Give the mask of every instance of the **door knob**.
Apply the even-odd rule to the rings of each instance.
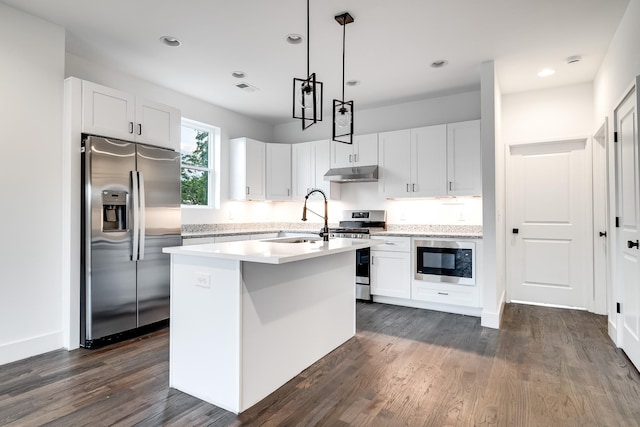
[[[607,233],[606,231],[604,232],[599,232],[599,236],[602,237],[607,237]]]
[[[640,245],[640,243],[637,239],[635,242],[629,240],[627,243],[628,248],[630,249],[634,247],[638,249]]]

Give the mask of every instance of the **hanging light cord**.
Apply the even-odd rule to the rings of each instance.
[[[346,25],[346,17],[342,19],[344,19],[343,28],[343,54],[342,81],[342,101],[344,104],[345,94],[345,47]]]
[[[310,74],[310,54],[309,56],[310,48],[310,39],[309,35],[310,31],[310,23],[309,25],[310,20],[309,5],[309,0],[307,0],[307,79]]]

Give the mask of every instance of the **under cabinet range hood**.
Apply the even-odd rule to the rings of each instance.
[[[347,167],[341,168],[331,168],[324,176],[324,180],[328,181],[341,183],[354,182],[374,182],[378,181],[378,165],[372,165],[370,166]]]

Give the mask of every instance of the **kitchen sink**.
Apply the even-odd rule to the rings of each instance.
[[[272,243],[313,243],[317,242],[322,241],[321,238],[309,237],[283,237],[285,238],[267,239],[261,241]]]

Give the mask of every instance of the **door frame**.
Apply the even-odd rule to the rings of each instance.
[[[623,315],[617,311],[617,303],[622,302],[624,297],[623,286],[619,279],[616,266],[617,267],[620,256],[618,229],[616,222],[620,208],[618,199],[619,195],[618,191],[619,183],[618,159],[620,155],[619,150],[619,146],[616,142],[615,135],[617,131],[616,115],[615,112],[631,94],[634,89],[640,90],[640,75],[637,75],[624,91],[622,95],[614,103],[611,112],[612,124],[609,128],[609,140],[615,142],[609,145],[608,155],[609,175],[609,209],[611,214],[609,216],[609,229],[612,230],[608,248],[609,252],[609,264],[611,291],[611,296],[612,300],[610,305],[612,309],[608,319],[608,333],[615,345],[620,349],[623,345],[623,323]],[[636,96],[640,99],[640,93],[636,91]]]
[[[608,116],[593,137],[592,152],[592,206],[593,212],[592,216],[593,264],[594,284],[593,288],[594,304],[594,312],[598,314],[610,314],[612,297],[611,292],[611,279],[610,256],[611,250],[609,244],[612,233],[609,220],[610,216],[609,203],[608,199],[610,184],[608,161],[609,157],[609,129]],[[596,256],[598,243],[601,238],[598,234],[602,231],[606,232],[603,260],[598,261]],[[596,279],[596,267],[599,263],[604,270],[604,283],[599,283]],[[595,172],[599,168],[603,168],[602,175],[605,180],[602,186],[596,185]],[[600,204],[604,204],[604,218],[598,218],[597,208]]]
[[[583,291],[589,295],[585,298],[586,304],[586,310],[590,312],[595,312],[595,294],[599,295],[606,294],[606,289],[595,289],[593,256],[594,250],[593,231],[593,185],[592,181],[593,173],[593,139],[591,135],[584,135],[573,137],[563,137],[526,141],[513,142],[505,144],[505,173],[507,174],[510,169],[511,152],[512,147],[526,145],[550,144],[575,141],[585,141],[585,181],[589,187],[584,196],[588,198],[587,202],[592,208],[587,210],[585,233],[590,234],[584,238],[587,245],[587,259],[590,265],[588,267],[591,273],[587,276],[590,280],[586,287]],[[509,212],[509,189],[508,176],[506,174],[505,201],[505,227],[504,232],[505,238],[504,242],[505,248],[509,248],[509,240],[512,236],[510,229],[512,224],[509,218],[513,215]],[[508,272],[509,265],[507,265],[505,290],[506,294],[506,301],[511,302],[512,289],[511,276]],[[562,308],[577,308],[562,305],[544,304],[544,305]]]

